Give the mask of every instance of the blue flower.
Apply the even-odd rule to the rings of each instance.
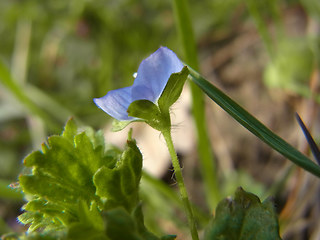
[[[182,63],[173,51],[165,47],[160,47],[158,50],[142,61],[138,69],[137,75],[132,86],[110,91],[103,97],[94,99],[95,104],[109,115],[118,120],[131,120],[136,119],[128,116],[127,109],[131,103],[137,100],[148,100],[154,103],[156,103],[163,91],[172,73],[176,73],[181,71],[184,65]]]

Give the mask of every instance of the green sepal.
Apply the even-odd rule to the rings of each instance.
[[[204,240],[277,240],[281,240],[279,233],[279,228],[277,216],[272,202],[268,200],[262,203],[260,201],[258,197],[251,193],[245,192],[242,188],[238,188],[235,194],[235,198],[233,200],[229,198],[223,200],[217,205],[215,217],[206,230]]]
[[[126,148],[121,156],[115,167],[111,169],[104,166],[99,169],[93,177],[93,181],[96,187],[96,195],[106,199],[105,208],[106,209],[114,208],[120,206],[131,212],[138,203],[139,182],[141,178],[142,160],[142,156],[134,141],[129,141],[128,139]]]
[[[134,122],[136,122],[140,120],[136,120],[122,121],[115,119],[114,119],[112,123],[112,128],[110,129],[114,132],[117,132],[122,130],[131,123]]]
[[[152,102],[148,100],[136,100],[130,104],[127,110],[128,114],[128,116],[134,117],[142,119],[149,121],[155,121],[155,119],[158,119],[160,114],[159,108]]]
[[[148,100],[136,100],[130,104],[128,109],[127,111],[129,116],[138,118],[150,125],[153,128],[160,131],[166,128],[170,127],[170,117],[168,113],[167,114],[163,114],[160,110],[158,106],[152,102]]]
[[[186,66],[178,73],[172,73],[170,77],[163,92],[158,100],[158,105],[162,113],[163,112],[168,112],[170,107],[177,101],[180,96],[183,89],[183,87],[187,78],[189,74],[189,71],[187,66]]]

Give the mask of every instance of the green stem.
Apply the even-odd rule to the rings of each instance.
[[[192,209],[191,204],[188,197],[187,191],[185,186],[181,169],[178,159],[177,155],[174,148],[170,129],[169,129],[162,131],[162,133],[164,137],[167,144],[168,149],[172,159],[172,162],[176,179],[178,183],[179,188],[181,197],[187,216],[191,234],[193,240],[197,240],[199,239],[195,221],[194,218]]]
[[[268,6],[269,5],[265,6],[263,1],[249,0],[245,0],[246,3],[249,11],[256,25],[260,35],[266,47],[267,51],[269,55],[273,60],[274,56],[275,51],[270,34],[269,34],[265,20],[263,19],[261,9],[268,7]]]
[[[192,110],[197,132],[197,137],[199,154],[200,166],[204,181],[204,184],[207,202],[211,210],[213,210],[220,199],[220,193],[217,181],[216,167],[212,150],[207,132],[207,126],[205,118],[205,106],[204,95],[200,89],[193,83],[190,84],[192,96]],[[184,50],[185,60],[188,65],[197,70],[199,69],[196,45],[189,11],[187,0],[174,0],[174,10],[180,39]]]

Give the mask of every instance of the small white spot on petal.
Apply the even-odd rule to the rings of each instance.
[[[137,77],[137,73],[136,71],[133,75],[134,79],[135,78]]]

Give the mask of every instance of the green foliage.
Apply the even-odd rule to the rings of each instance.
[[[144,225],[142,213],[140,204],[136,208],[130,216],[124,209],[118,208],[113,210],[106,213],[107,227],[106,231],[108,235],[112,237],[112,239],[119,240],[125,239],[132,240],[137,240],[141,239],[146,240],[158,240],[159,238],[148,232]]]
[[[6,234],[0,237],[3,240],[55,240],[57,239],[62,240],[67,239],[66,236],[67,235],[63,232],[48,232],[45,234],[43,234],[36,232],[21,236],[17,235],[19,234],[13,233]]]
[[[304,38],[292,38],[281,41],[278,45],[277,52],[272,62],[270,62],[265,71],[264,79],[267,86],[280,88],[287,89],[303,96],[310,97],[311,93],[309,89],[308,83],[311,73],[313,66],[313,55],[311,50],[309,46],[309,42]]]
[[[20,48],[17,43],[25,41],[25,37],[19,38],[16,30],[26,22],[30,23],[30,44],[25,44],[28,57],[28,63],[26,75],[26,80],[29,84],[42,90],[44,94],[52,97],[84,121],[96,126],[106,117],[102,113],[100,116],[98,111],[92,103],[92,98],[102,96],[109,90],[124,86],[132,81],[132,74],[137,68],[137,61],[161,44],[175,46],[175,34],[173,30],[172,15],[169,11],[171,2],[167,0],[155,3],[148,1],[127,0],[121,1],[114,1],[98,0],[94,1],[78,0],[71,3],[60,0],[49,0],[40,3],[33,0],[22,3],[18,1],[0,2],[0,32],[3,37],[0,49],[0,57],[7,63],[11,63],[13,53]],[[93,112],[99,115],[94,116]],[[40,103],[43,98],[39,98]]]
[[[301,4],[305,7],[309,14],[309,15],[318,20],[320,20],[320,3],[319,1],[307,0],[300,0]]]
[[[280,240],[277,216],[272,202],[268,200],[261,203],[258,197],[251,193],[245,192],[242,188],[238,188],[235,194],[235,199],[226,198],[219,203],[216,209],[216,214],[214,220],[209,225],[206,231],[204,239],[207,240],[276,240]]]
[[[106,198],[105,209],[121,206],[131,212],[136,205],[137,205],[139,201],[138,192],[139,184],[141,177],[142,162],[142,158],[141,154],[133,141],[128,141],[126,151],[123,152],[120,159],[117,163],[113,169],[111,169],[106,166],[101,167],[95,174],[93,178],[93,181],[96,187],[96,194],[102,198]]]
[[[42,145],[42,150],[33,152],[25,158],[24,164],[27,168],[19,177],[20,188],[26,195],[28,201],[23,207],[25,212],[18,217],[22,223],[29,225],[28,234],[12,239],[78,239],[106,240],[115,239],[154,240],[159,239],[145,228],[142,211],[139,202],[139,185],[141,177],[142,161],[142,156],[133,139],[128,139],[126,147],[122,153],[116,148],[105,149],[103,138],[102,134],[89,129],[80,133],[75,123],[71,118],[67,123],[63,132],[60,136],[52,136],[48,138],[48,143]],[[8,235],[3,239],[11,239],[12,235]]]

